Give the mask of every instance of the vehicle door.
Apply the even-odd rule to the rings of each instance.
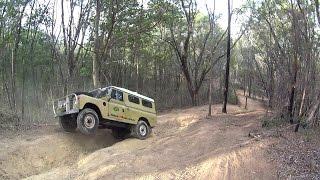
[[[112,119],[114,119],[122,121],[125,119],[124,114],[125,109],[126,107],[124,103],[124,95],[122,91],[115,89],[111,89],[111,95],[110,93],[111,98],[110,98],[108,107],[109,115]]]
[[[102,108],[100,109],[102,117],[107,119],[109,115],[109,109],[107,103],[110,97],[111,91],[111,89],[109,88],[104,88],[97,96],[98,100],[99,99],[103,101],[99,103],[102,103]]]
[[[127,108],[125,112],[125,115],[129,121],[133,122],[133,123],[138,121],[139,117],[141,117],[140,102],[140,98],[133,95],[128,94],[128,100],[126,102]]]

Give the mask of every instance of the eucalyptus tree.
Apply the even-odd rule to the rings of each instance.
[[[224,96],[224,101],[222,111],[223,113],[227,113],[227,104],[228,100],[229,82],[229,76],[230,66],[231,48],[231,9],[230,0],[228,0],[228,28],[227,45],[227,55],[226,68],[225,79]]]
[[[109,74],[108,64],[110,64],[110,60],[112,55],[110,53],[115,45],[124,41],[141,33],[150,28],[149,26],[143,27],[136,29],[139,24],[137,23],[141,13],[146,10],[140,8],[139,3],[135,0],[123,0],[119,1],[113,0],[95,0],[94,13],[94,18],[92,27],[93,49],[93,69],[92,74],[94,86],[98,87],[109,82],[111,80],[105,75]]]
[[[91,14],[90,13],[92,6],[92,0],[72,0],[68,1],[68,6],[65,5],[66,1],[65,0],[61,0],[61,23],[63,46],[63,57],[66,61],[68,66],[68,73],[66,77],[68,77],[62,81],[65,81],[64,94],[67,94],[67,85],[71,85],[74,84],[74,73],[78,60],[80,56],[78,54],[82,51],[83,47],[84,40],[87,35],[87,31],[89,24],[88,22]],[[66,12],[68,15],[68,17],[65,16]]]
[[[278,109],[280,113],[292,123],[297,122],[309,113],[313,98],[317,96],[316,90],[319,86],[316,80],[320,77],[316,74],[319,70],[317,65],[319,57],[319,33],[317,30],[316,6],[316,1],[277,1],[270,0],[259,3],[251,3],[253,22],[250,31],[252,35],[253,48],[255,48],[256,62],[257,74],[267,74],[263,76],[258,76],[263,85],[261,87],[265,90],[270,101],[269,106]]]
[[[203,16],[197,8],[196,2],[192,0],[176,0],[174,1],[157,1],[156,3],[163,5],[157,8],[166,7],[163,22],[168,30],[169,32],[165,39],[165,40],[173,49],[176,55],[176,59],[180,69],[186,82],[188,91],[193,105],[198,105],[198,94],[203,83],[209,72],[213,67],[210,61],[210,56],[211,56],[208,44],[213,36],[213,24],[215,20],[211,12],[209,12],[207,16]]]

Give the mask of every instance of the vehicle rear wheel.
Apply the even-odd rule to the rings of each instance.
[[[75,131],[77,127],[77,123],[76,119],[71,117],[72,116],[62,116],[60,117],[59,118],[59,122],[60,126],[64,131],[69,132],[73,132]]]
[[[130,133],[130,130],[129,130],[125,128],[113,127],[112,130],[112,134],[115,139],[124,139],[128,137]]]
[[[134,134],[136,138],[143,140],[147,138],[150,135],[151,131],[150,127],[149,126],[145,121],[139,120],[137,124],[133,127]]]
[[[95,133],[98,127],[99,123],[99,117],[97,113],[92,109],[88,108],[84,108],[78,115],[77,120],[77,126],[81,133],[88,135],[96,134]]]

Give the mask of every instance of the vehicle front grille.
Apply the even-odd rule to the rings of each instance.
[[[75,98],[74,100],[74,98],[71,98],[69,102],[70,108],[71,109],[75,108],[74,107]]]
[[[61,98],[57,100],[53,101],[53,106],[55,115],[57,115],[67,113],[71,113],[72,110],[72,112],[76,109],[75,105],[77,97],[74,93],[63,98]]]

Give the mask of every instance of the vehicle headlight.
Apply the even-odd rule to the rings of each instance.
[[[72,101],[74,106],[78,106],[79,104],[80,96],[74,96],[72,100],[74,101]]]
[[[74,105],[78,104],[78,101],[76,97],[73,97],[72,101]]]
[[[66,106],[66,102],[64,101],[58,101],[58,108],[62,108]]]

